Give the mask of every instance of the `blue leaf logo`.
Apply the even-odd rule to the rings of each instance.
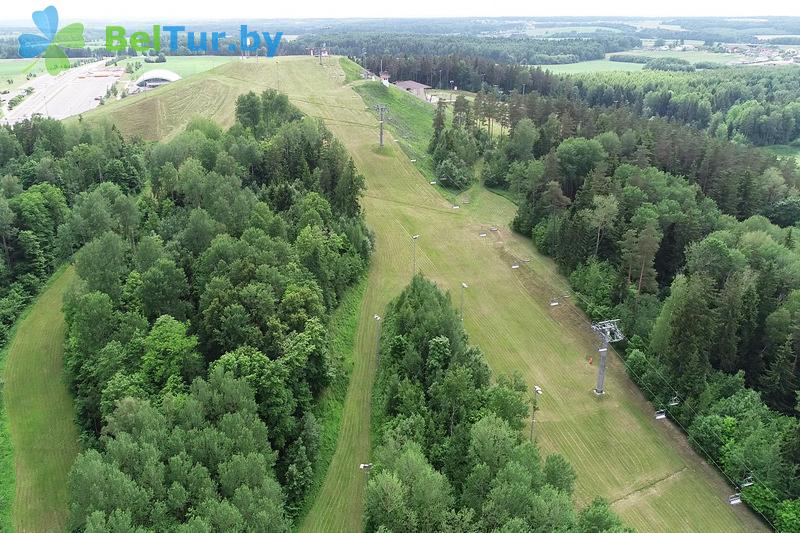
[[[70,63],[62,48],[82,48],[85,44],[83,33],[84,29],[83,25],[79,23],[71,24],[59,31],[58,26],[59,19],[57,9],[53,6],[49,6],[41,11],[35,11],[32,15],[32,20],[43,35],[29,34],[20,34],[19,39],[19,53],[22,58],[35,58],[41,56],[45,57],[45,65],[50,75],[55,75],[64,70],[69,69]]]

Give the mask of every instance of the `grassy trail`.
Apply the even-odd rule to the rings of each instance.
[[[687,446],[685,438],[672,425],[653,419],[652,410],[627,376],[618,359],[612,357],[606,381],[607,396],[598,399],[592,392],[597,368],[587,363],[587,356],[596,353],[597,341],[587,326],[585,317],[569,303],[551,310],[548,299],[563,292],[565,283],[549,260],[537,254],[530,241],[507,230],[516,208],[507,200],[478,186],[459,196],[460,208],[456,210],[433,188],[388,133],[384,150],[377,147],[378,122],[353,88],[344,84],[345,75],[335,57],[322,66],[307,57],[280,57],[277,61],[236,61],[144,95],[113,103],[85,120],[111,119],[127,134],[138,133],[149,139],[173,135],[194,115],[208,116],[227,126],[233,123],[235,95],[272,86],[288,94],[292,102],[308,115],[321,118],[346,147],[368,183],[363,203],[369,226],[376,235],[376,250],[360,312],[353,369],[344,405],[339,439],[324,484],[299,529],[310,532],[354,532],[362,529],[364,477],[357,464],[370,460],[370,394],[375,372],[374,354],[377,330],[373,314],[382,314],[387,303],[412,277],[412,234],[421,234],[416,250],[417,268],[458,299],[461,282],[470,284],[465,293],[465,325],[472,342],[481,346],[494,373],[520,372],[529,386],[537,384],[544,388],[536,423],[537,440],[546,452],[561,452],[573,463],[578,476],[575,500],[585,506],[596,494],[606,497],[626,522],[642,531],[685,531],[724,532],[765,530],[744,506],[731,507],[726,503],[730,490],[721,477]],[[207,91],[220,94],[212,107],[185,95]],[[155,108],[167,112],[147,124],[140,121]]]
[[[12,511],[13,528],[17,533],[62,531],[66,525],[67,513],[67,475],[79,450],[77,428],[75,424],[72,400],[65,382],[63,365],[65,326],[62,310],[62,298],[75,276],[74,269],[70,267],[54,278],[19,325],[6,357],[4,371],[4,401],[9,423],[16,475],[16,488]]]

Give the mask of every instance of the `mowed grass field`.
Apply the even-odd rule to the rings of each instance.
[[[13,529],[17,532],[52,532],[65,530],[67,516],[67,475],[79,451],[78,430],[75,424],[72,400],[65,381],[63,364],[65,325],[62,310],[62,297],[76,276],[71,266],[55,276],[19,324],[5,359],[3,374],[4,381],[3,400],[8,420],[13,453],[16,483],[12,512]]]
[[[579,311],[569,304],[550,310],[548,299],[566,288],[550,261],[538,255],[529,241],[507,230],[516,209],[511,202],[480,187],[470,190],[470,202],[456,211],[433,187],[387,133],[385,150],[377,150],[377,119],[344,79],[338,60],[332,58],[322,66],[307,57],[281,58],[277,61],[237,61],[149,93],[117,102],[84,116],[85,120],[111,120],[127,134],[138,133],[148,138],[171,137],[195,114],[212,118],[227,126],[232,124],[235,95],[272,86],[288,93],[292,101],[306,114],[323,119],[350,152],[368,184],[363,203],[369,225],[376,235],[376,247],[360,311],[350,384],[345,397],[338,442],[319,494],[299,527],[301,531],[359,531],[362,527],[365,476],[357,466],[370,458],[370,398],[375,369],[376,314],[382,314],[388,301],[412,278],[412,235],[418,233],[417,268],[446,290],[456,291],[462,282],[470,284],[465,296],[465,324],[472,342],[481,346],[494,373],[520,371],[529,386],[540,385],[544,389],[536,424],[537,437],[544,450],[566,454],[578,473],[576,501],[583,506],[596,495],[605,496],[629,524],[643,531],[756,531],[765,529],[744,506],[732,507],[726,503],[731,488],[688,447],[681,433],[665,421],[654,421],[652,409],[627,377],[618,359],[612,357],[607,380],[607,396],[598,399],[592,392],[596,368],[586,363],[587,356],[596,353],[597,342]],[[150,110],[160,110],[153,120]],[[517,261],[523,268],[510,268]]]
[[[28,59],[0,59],[0,91],[14,89],[26,81],[26,74],[31,73],[38,75],[45,73],[44,60]],[[12,83],[7,83],[10,79]],[[3,99],[6,99],[4,94]]]
[[[26,73],[31,72],[38,75],[44,72],[44,62],[31,59],[0,59],[0,91],[9,90],[15,88],[26,80]],[[9,85],[8,80],[12,81]]]
[[[643,70],[644,64],[612,61],[605,59],[597,59],[599,60],[586,61],[575,63],[555,65],[540,65],[541,68],[557,74],[577,74],[597,72],[605,72],[626,71],[626,72]]]
[[[800,163],[800,146],[784,145],[772,145],[763,147],[770,152],[782,158],[796,158]]]
[[[119,62],[118,65],[124,67],[128,64],[140,63],[142,66],[129,76],[134,80],[143,74],[152,70],[161,69],[169,70],[185,78],[186,77],[206,71],[233,60],[238,60],[238,56],[166,56],[166,63],[150,63],[144,62],[143,57],[129,58]]]
[[[731,53],[717,53],[699,50],[695,51],[663,50],[652,49],[639,49],[620,52],[620,54],[629,55],[636,55],[657,58],[679,58],[693,63],[703,61],[715,62],[724,64],[733,61],[740,61],[746,58],[744,55]]]

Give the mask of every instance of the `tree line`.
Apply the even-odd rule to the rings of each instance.
[[[464,98],[454,104],[451,122],[434,121],[433,158],[471,169],[471,161],[463,159],[450,140],[467,136],[483,159],[483,183],[509,192],[520,205],[512,229],[532,238],[539,251],[553,257],[574,288],[577,302],[593,320],[618,318],[628,339],[624,353],[628,370],[657,409],[664,409],[686,429],[694,446],[723,470],[733,484],[742,485],[750,476],[757,481],[742,490],[744,500],[785,532],[797,528],[800,488],[796,472],[800,461],[800,426],[797,419],[800,340],[800,252],[796,241],[798,229],[797,168],[759,150],[716,139],[689,127],[660,120],[644,120],[625,108],[590,108],[566,99],[515,95],[500,105],[509,132],[489,142],[484,132],[498,116],[485,113],[487,95],[479,94],[471,104]]]
[[[470,345],[461,321],[448,296],[419,274],[389,305],[379,341],[378,372],[374,389],[373,427],[377,427],[378,444],[365,495],[366,531],[425,532],[454,531],[545,531],[624,532],[633,530],[623,525],[605,500],[598,498],[577,512],[571,500],[575,477],[572,466],[558,453],[543,457],[535,441],[523,438],[521,431],[534,400],[520,376],[499,376],[494,385],[490,384],[490,371],[479,348]]]

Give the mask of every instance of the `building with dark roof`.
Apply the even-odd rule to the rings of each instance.
[[[394,83],[395,86],[409,92],[422,99],[427,100],[427,96],[426,91],[432,87],[415,81],[408,80],[406,81],[399,81]]]

